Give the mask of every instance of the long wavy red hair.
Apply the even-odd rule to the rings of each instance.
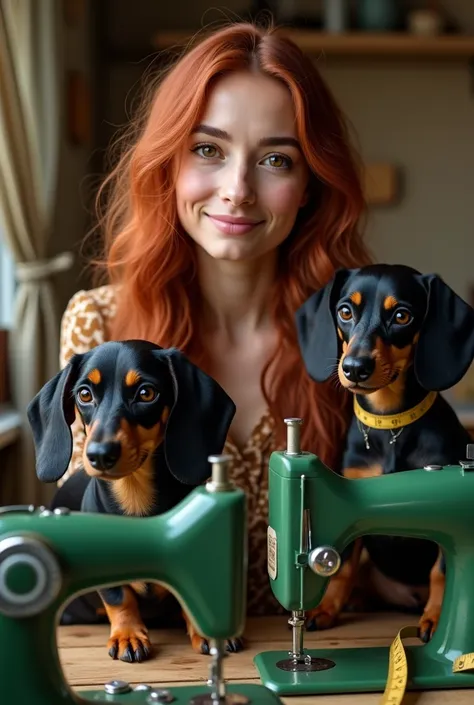
[[[193,244],[179,225],[174,194],[176,156],[181,152],[202,112],[214,80],[226,72],[246,70],[259,71],[285,83],[293,99],[299,139],[311,173],[311,195],[279,253],[279,270],[274,292],[272,313],[279,335],[279,346],[269,359],[262,376],[262,390],[277,425],[277,441],[280,448],[285,443],[284,417],[303,416],[302,447],[317,453],[333,469],[338,465],[349,413],[347,394],[332,382],[317,385],[308,378],[298,348],[293,313],[314,290],[328,283],[337,268],[360,266],[372,260],[359,233],[360,221],[365,209],[358,159],[351,146],[348,124],[312,61],[275,28],[261,28],[245,22],[223,27],[189,50],[168,70],[144,102],[142,109],[125,138],[126,147],[99,192],[98,203],[106,192],[108,204],[99,219],[105,238],[105,262],[109,282],[117,285],[118,308],[111,333],[113,339],[144,338],[166,347],[177,346],[199,365],[206,367],[205,341],[200,334],[200,305]]]

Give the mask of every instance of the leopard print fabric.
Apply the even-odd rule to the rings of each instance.
[[[269,458],[275,446],[274,421],[267,411],[257,425],[243,448],[239,448],[228,438],[223,452],[231,456],[231,476],[236,485],[246,493],[248,505],[248,522],[249,528],[247,612],[249,616],[276,614],[284,614],[283,610],[272,594],[267,573],[268,473]],[[60,365],[63,369],[72,355],[85,352],[109,339],[110,324],[116,312],[115,288],[111,286],[104,286],[87,291],[81,290],[72,297],[63,315],[61,325],[60,348]],[[73,454],[66,473],[58,484],[62,483],[81,467],[85,435],[81,424],[76,420],[72,426],[73,440]]]

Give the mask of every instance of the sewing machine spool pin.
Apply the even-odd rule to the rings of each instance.
[[[295,418],[291,417],[283,419],[287,427],[287,447],[285,451],[286,455],[292,456],[301,454],[300,437],[300,431],[303,420],[300,418]]]

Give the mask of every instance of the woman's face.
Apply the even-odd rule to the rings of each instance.
[[[305,202],[309,171],[297,139],[293,102],[287,88],[276,80],[261,74],[241,72],[227,75],[215,84],[203,115],[181,157],[177,178],[176,193],[178,216],[183,227],[190,237],[211,256],[218,259],[241,260],[259,257],[274,249],[285,240],[291,231],[300,208]]]

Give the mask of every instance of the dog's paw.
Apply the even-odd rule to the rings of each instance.
[[[309,610],[306,615],[305,628],[308,631],[324,630],[333,627],[336,623],[340,610],[335,604],[327,600],[323,600],[321,604],[316,608]]]
[[[196,633],[194,633],[190,638],[192,647],[195,652],[200,654],[209,655],[210,653],[210,645],[208,640]],[[245,648],[244,642],[243,638],[236,638],[226,640],[225,650],[228,652],[239,652]]]
[[[245,649],[245,642],[243,638],[235,637],[237,638],[230,639],[226,641],[226,651],[231,652],[239,652]]]
[[[131,663],[144,661],[148,659],[152,652],[152,647],[148,637],[148,631],[144,625],[138,624],[116,629],[112,632],[107,644],[108,652],[111,658],[120,660]]]
[[[427,605],[419,622],[419,638],[425,643],[429,642],[433,636],[437,628],[441,612],[441,605],[431,606]]]

